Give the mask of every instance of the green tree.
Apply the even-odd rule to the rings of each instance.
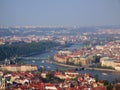
[[[39,42],[25,43],[14,44],[10,44],[9,46],[9,44],[3,45],[0,46],[0,60],[4,60],[6,58],[12,57],[26,55],[24,56],[29,55],[35,54],[42,53],[52,48],[61,45],[59,43],[48,41],[41,41]]]
[[[95,77],[96,82],[98,82],[99,78],[98,74],[96,74]]]

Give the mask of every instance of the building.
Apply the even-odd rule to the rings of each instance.
[[[4,77],[2,78],[1,76],[0,80],[1,78],[0,83],[0,90],[6,90],[6,82]]]
[[[6,71],[10,71],[14,72],[19,71],[34,71],[38,70],[37,66],[35,65],[1,65],[0,68],[1,70]]]
[[[115,62],[115,66],[116,64],[115,69],[115,70],[120,71],[120,62]]]
[[[111,67],[118,71],[120,71],[120,62],[117,62],[117,60],[113,58],[105,57],[104,57],[100,59],[101,66],[104,67]]]
[[[57,54],[54,56],[54,60],[58,62],[67,64],[78,65],[86,65],[91,64],[92,59],[88,57],[79,56],[79,57],[74,56],[74,58],[72,54],[72,56],[68,55],[70,56],[65,55],[61,55]]]
[[[106,67],[111,67],[115,68],[115,63],[116,59],[111,58],[107,57],[104,57],[100,59],[101,65],[101,66]]]

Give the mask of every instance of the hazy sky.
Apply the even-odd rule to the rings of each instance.
[[[0,0],[0,26],[16,26],[14,25],[21,26],[29,25],[42,26],[46,26],[50,25],[55,26],[53,25],[61,26],[59,25],[68,26],[72,26],[76,25],[85,26],[107,25],[120,25],[120,0]]]

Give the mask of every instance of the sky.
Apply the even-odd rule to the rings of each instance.
[[[93,26],[110,25],[120,25],[120,0],[0,0],[0,26],[77,26]]]

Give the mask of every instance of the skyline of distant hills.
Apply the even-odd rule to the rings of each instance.
[[[54,33],[58,32],[59,30],[59,36],[60,34],[62,35],[66,35],[64,34],[68,35],[69,32],[69,35],[73,34],[77,34],[77,32],[81,33],[88,32],[95,32],[99,30],[106,30],[110,29],[111,30],[120,29],[120,25],[106,25],[104,26],[97,26],[85,27],[75,26],[71,27],[59,26],[18,26],[4,27],[0,27],[0,37],[5,36],[12,36],[14,35],[19,36],[34,35],[32,34],[37,35],[49,35],[47,34],[52,35]]]
[[[37,27],[42,28],[47,28],[45,27],[50,28],[59,28],[57,27],[64,28],[74,28],[87,27],[98,27],[111,28],[120,28],[120,27],[119,23],[118,25],[103,25],[91,26],[87,26],[73,25],[69,26],[61,25],[45,25],[47,26],[41,25],[26,25],[22,26],[20,25],[10,26],[6,26],[0,25],[0,28],[37,28],[35,27],[39,28]]]

